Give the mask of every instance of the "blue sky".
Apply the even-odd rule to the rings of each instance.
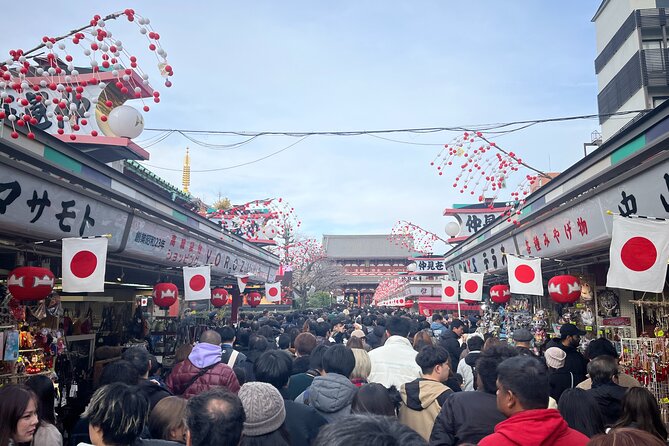
[[[406,1],[254,1],[142,2],[135,5],[111,1],[97,6],[81,1],[70,1],[44,13],[37,25],[2,35],[2,50],[34,47],[43,35],[59,35],[88,22],[94,13],[105,14],[129,7],[152,21],[175,72],[172,89],[160,88],[162,100],[145,116],[147,128],[258,131],[335,131],[465,125],[596,113],[595,33],[591,20],[600,0]],[[252,161],[295,142],[291,137],[263,137],[234,151],[216,151],[193,144],[176,135],[150,148],[152,170],[174,184],[181,185],[181,173],[157,168],[180,169],[187,144],[192,156],[192,193],[211,203],[219,193],[238,203],[266,197],[282,197],[295,207],[306,235],[372,233],[388,233],[397,219],[409,220],[443,237],[443,209],[454,203],[470,202],[469,198],[454,192],[451,186],[455,171],[440,177],[428,166],[440,147],[394,143],[367,136],[345,137],[313,136],[272,158],[244,167],[212,173],[194,172]],[[523,159],[542,170],[562,171],[582,158],[583,144],[598,127],[597,119],[540,125],[497,139],[498,144],[521,155]],[[156,79],[156,72],[143,49],[146,45],[134,28],[122,22],[108,24],[128,48],[140,54],[140,64]],[[443,133],[427,135],[395,134],[392,139],[424,144],[447,144],[457,133]],[[16,23],[26,19],[24,6],[15,2],[5,8],[5,17]],[[216,145],[240,141],[239,136],[198,137]],[[154,134],[147,131],[135,140],[140,142]]]

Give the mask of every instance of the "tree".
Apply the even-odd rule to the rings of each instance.
[[[330,306],[333,302],[333,296],[328,292],[323,291],[319,291],[310,295],[307,300],[307,307],[312,308],[325,308]]]
[[[220,198],[213,204],[213,208],[217,209],[218,210],[227,210],[231,208],[232,206],[231,202],[230,202],[229,198],[225,197],[226,198]]]

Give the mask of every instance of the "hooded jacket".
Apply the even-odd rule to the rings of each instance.
[[[482,438],[493,433],[495,426],[507,418],[497,409],[496,400],[496,395],[480,391],[454,393],[448,397],[435,421],[430,438],[430,446],[454,446],[464,443],[470,443],[477,444]]]
[[[415,361],[418,352],[413,349],[409,340],[401,336],[390,336],[383,346],[369,352],[369,356],[371,363],[371,372],[368,378],[368,382],[374,382],[379,383],[389,388],[393,385],[398,389],[404,384],[412,381],[421,376],[421,370]]]
[[[221,362],[221,346],[205,343],[199,343],[194,348],[188,358],[175,366],[166,381],[168,388],[176,395],[181,395],[186,399],[217,386],[222,387],[236,394],[239,390],[240,386],[236,376],[229,366]],[[190,385],[187,384],[205,367],[214,365]]]
[[[166,389],[162,387],[156,383],[148,379],[140,379],[138,386],[139,390],[146,398],[149,402],[150,408],[151,411],[159,401],[164,398],[172,395],[172,393]]]
[[[472,351],[458,364],[457,373],[461,375],[463,379],[462,390],[465,391],[471,391],[476,390],[474,387],[474,378],[475,380],[474,368],[477,360],[481,353],[480,351]]]
[[[477,445],[481,446],[584,446],[589,442],[589,438],[583,434],[570,428],[557,410],[553,409],[538,409],[522,411],[513,415],[495,427],[494,433],[482,439]]]
[[[421,378],[402,385],[400,390],[401,402],[399,413],[399,421],[417,432],[427,441],[429,440],[435,419],[440,412],[445,400],[452,392],[449,387],[437,381]]]
[[[357,390],[357,388],[349,379],[342,375],[334,373],[329,373],[324,376],[319,376],[315,377],[310,387],[295,399],[295,402],[309,405],[315,409],[329,422],[349,415],[351,411],[351,402]]]
[[[597,383],[593,384],[591,389],[587,390],[596,400],[601,411],[604,423],[606,427],[613,425],[619,418],[622,412],[622,399],[628,389],[612,382],[606,383]]]
[[[574,384],[576,385],[586,379],[587,371],[587,361],[582,354],[578,351],[576,347],[570,347],[572,346],[565,347],[559,339],[551,339],[547,344],[547,348],[555,346],[565,351],[566,356],[563,368],[565,372],[572,372],[574,376]]]

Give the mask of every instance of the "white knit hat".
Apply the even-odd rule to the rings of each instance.
[[[551,347],[546,350],[544,355],[547,366],[556,369],[562,368],[564,365],[566,357],[566,352],[558,347]]]

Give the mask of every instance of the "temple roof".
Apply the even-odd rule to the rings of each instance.
[[[413,254],[404,247],[400,246],[389,240],[389,235],[323,235],[323,247],[326,253],[327,257],[334,259],[370,259],[374,258],[385,259],[406,259]]]

